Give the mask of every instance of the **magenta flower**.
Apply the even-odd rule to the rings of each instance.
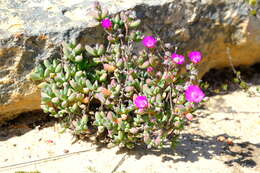
[[[134,101],[134,103],[138,108],[142,110],[148,107],[148,100],[146,96],[137,96]]]
[[[200,62],[202,58],[202,56],[200,52],[198,51],[194,51],[189,53],[189,57],[192,62],[196,64]]]
[[[171,56],[172,60],[177,64],[183,64],[185,61],[185,57],[182,55],[178,55],[180,54],[173,53]]]
[[[195,85],[191,85],[186,89],[185,94],[186,98],[189,102],[193,102],[198,103],[202,101],[202,100],[205,96],[205,95],[202,90],[201,90],[199,86]]]
[[[142,41],[143,45],[146,47],[150,48],[154,48],[156,46],[157,40],[152,36],[148,36],[144,37],[144,39]]]
[[[112,28],[112,24],[111,20],[106,18],[107,19],[103,19],[101,22],[102,27],[106,29],[111,29]]]
[[[153,67],[148,67],[147,70],[147,72],[152,72],[154,70]]]

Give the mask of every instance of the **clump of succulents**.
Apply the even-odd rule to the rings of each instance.
[[[197,74],[196,65],[201,61],[202,57],[201,53],[196,51],[188,53],[189,59],[187,59],[182,55],[172,52],[172,47],[169,43],[165,44],[158,38],[151,35],[146,37],[137,29],[141,22],[132,11],[127,11],[111,16],[96,3],[95,7],[97,11],[96,19],[104,29],[107,34],[103,45],[99,44],[93,47],[87,45],[83,47],[79,44],[71,43],[63,45],[63,57],[60,59],[46,60],[36,68],[35,72],[31,74],[31,79],[43,81],[39,86],[41,89],[41,108],[52,116],[56,117],[60,117],[67,120],[69,128],[74,129],[76,135],[88,136],[88,134],[105,137],[107,141],[123,147],[133,148],[135,144],[144,143],[149,147],[162,147],[168,142],[176,143],[177,138],[184,126],[185,121],[192,120],[193,116],[192,113],[205,96],[202,90],[196,85],[197,81]],[[136,46],[138,42],[142,42],[141,50],[137,52]]]

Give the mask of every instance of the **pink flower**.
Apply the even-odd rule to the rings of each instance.
[[[183,64],[185,61],[185,57],[182,55],[178,55],[180,54],[173,53],[171,56],[172,60],[177,64]]]
[[[144,37],[144,39],[142,41],[143,45],[149,48],[154,48],[156,46],[157,40],[152,36],[148,36]]]
[[[137,96],[134,100],[134,104],[140,109],[142,110],[148,107],[148,100],[146,96]]]
[[[191,85],[186,89],[185,94],[186,98],[189,102],[193,102],[198,103],[202,101],[202,100],[205,96],[205,95],[201,89],[200,90],[199,86],[195,85]]]
[[[190,113],[189,113],[185,115],[186,118],[191,121],[192,119],[193,121],[193,115]]]
[[[112,24],[111,20],[106,18],[107,19],[103,19],[101,22],[102,27],[106,29],[111,29],[112,28]]]
[[[153,67],[148,67],[147,70],[147,72],[152,72],[154,70]]]
[[[196,64],[200,62],[202,58],[202,56],[200,52],[198,51],[194,51],[189,53],[189,57],[192,62]]]

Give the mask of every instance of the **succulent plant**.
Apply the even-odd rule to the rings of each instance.
[[[67,126],[73,129],[76,135],[88,136],[90,130],[97,136],[104,136],[108,141],[123,147],[133,148],[137,143],[145,143],[149,147],[163,147],[168,141],[175,145],[180,132],[183,128],[186,120],[192,120],[192,113],[204,96],[202,91],[196,86],[192,87],[197,89],[185,93],[187,88],[197,82],[197,76],[196,65],[201,59],[201,53],[190,54],[190,61],[186,60],[184,56],[175,53],[171,54],[172,45],[163,43],[160,39],[153,36],[145,36],[137,29],[141,22],[132,11],[127,11],[111,16],[97,3],[95,7],[97,11],[95,18],[105,30],[107,34],[104,39],[104,44],[97,44],[94,46],[87,45],[83,46],[74,42],[67,44],[63,44],[63,57],[59,59],[45,60],[39,65],[31,75],[31,79],[42,81],[39,86],[41,89],[41,108],[52,116],[66,119],[68,122]],[[143,49],[139,52],[135,50],[136,44],[142,40],[143,45]]]

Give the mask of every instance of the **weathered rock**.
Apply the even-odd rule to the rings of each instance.
[[[79,41],[83,44],[87,43],[102,42],[100,29],[94,21],[92,17],[93,11],[93,1],[87,0],[75,0],[71,1],[63,0],[36,0],[32,1],[24,0],[2,0],[0,6],[0,121],[12,118],[19,113],[32,110],[39,109],[40,100],[39,91],[32,82],[27,79],[28,74],[34,69],[36,60],[60,56],[60,44],[64,41],[75,39]],[[123,10],[132,9],[136,11],[137,16],[143,20],[143,29],[148,33],[154,32],[161,36],[164,41],[173,43],[183,52],[194,50],[200,50],[204,55],[204,59],[199,68],[201,76],[211,68],[223,67],[231,65],[226,53],[227,46],[231,49],[232,63],[235,65],[249,65],[260,61],[260,23],[259,18],[249,15],[250,6],[241,0],[160,0],[156,1],[152,0],[121,0],[115,1],[101,0],[101,4],[111,12],[116,13]]]

